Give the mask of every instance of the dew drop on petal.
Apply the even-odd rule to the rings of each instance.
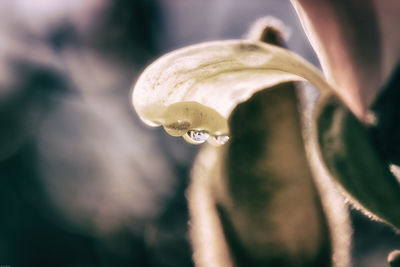
[[[230,138],[228,135],[216,135],[209,139],[210,143],[217,146],[219,145],[223,145],[223,144],[227,143]]]
[[[223,144],[224,144],[231,138],[227,135],[222,135],[214,137],[218,143]]]
[[[186,139],[195,144],[200,144],[205,142],[210,136],[208,132],[203,130],[190,130],[185,134]]]

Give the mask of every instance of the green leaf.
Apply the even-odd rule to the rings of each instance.
[[[365,125],[360,122],[338,98],[333,95],[327,95],[318,101],[318,106],[316,114],[316,129],[322,157],[326,165],[335,179],[352,200],[367,211],[377,216],[384,221],[399,229],[400,229],[400,184],[390,171],[388,165],[379,153],[374,145]]]

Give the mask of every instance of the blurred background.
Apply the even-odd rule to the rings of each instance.
[[[189,182],[190,169],[198,148],[179,139],[168,136],[159,128],[149,128],[140,122],[130,105],[130,87],[144,67],[163,53],[187,45],[208,40],[242,38],[251,23],[261,16],[275,16],[286,24],[289,32],[288,47],[318,66],[317,60],[305,36],[289,0],[202,0],[77,0],[63,1],[41,0],[0,1],[0,265],[21,266],[193,266],[188,238],[188,214],[185,192]],[[351,211],[354,230],[353,261],[355,266],[372,267],[387,266],[386,258],[391,249],[400,248],[400,238],[389,228],[379,223],[371,221],[356,211]]]

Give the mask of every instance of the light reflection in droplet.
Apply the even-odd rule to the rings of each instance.
[[[228,142],[228,140],[231,138],[227,135],[214,135],[216,136],[212,136],[209,140],[208,138],[209,143],[215,146],[218,146],[223,145]]]
[[[231,138],[227,135],[218,135],[220,136],[215,136],[213,137],[216,142],[217,140],[217,143],[222,145],[226,143]]]
[[[191,143],[196,144],[200,144],[205,142],[210,136],[210,135],[207,131],[201,130],[189,130],[184,136],[185,140],[186,140]]]

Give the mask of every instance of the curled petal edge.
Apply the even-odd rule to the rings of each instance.
[[[316,68],[300,57],[285,49],[258,41],[238,40],[227,40],[210,42],[194,45],[176,50],[163,56],[147,67],[137,81],[132,90],[132,103],[141,120],[150,126],[163,126],[168,133],[174,136],[182,136],[189,130],[205,130],[211,135],[221,135],[229,134],[229,129],[227,121],[233,109],[240,103],[245,101],[256,92],[283,82],[305,80],[310,82],[323,93],[333,91],[333,87],[327,82]]]

